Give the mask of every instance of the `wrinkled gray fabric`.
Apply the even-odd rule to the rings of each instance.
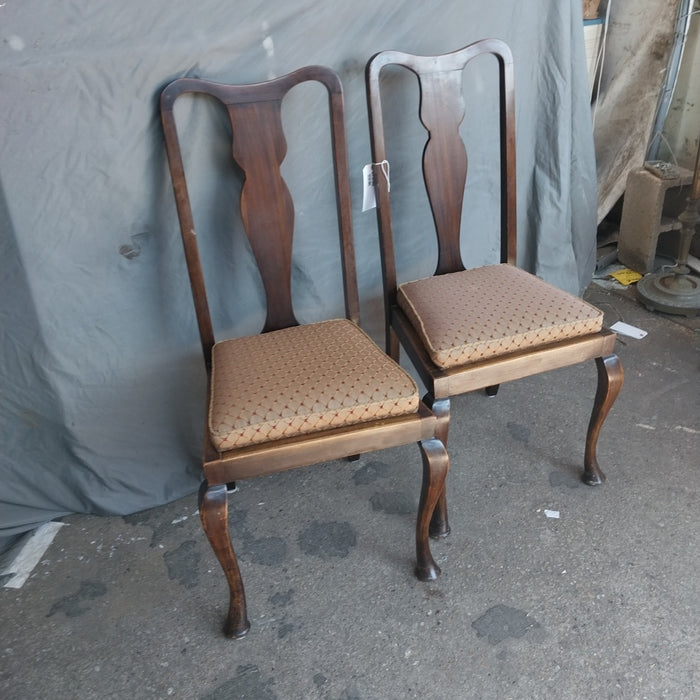
[[[518,149],[519,263],[554,284],[578,294],[587,284],[593,270],[596,215],[596,186],[580,0],[484,3],[468,0],[434,2],[295,0],[285,2],[132,0],[118,2],[7,0],[1,9],[0,160],[2,259],[2,460],[0,527],[6,537],[68,512],[124,514],[163,503],[196,489],[204,404],[204,371],[178,232],[157,109],[158,92],[171,80],[184,74],[231,82],[256,82],[314,63],[330,66],[340,73],[345,91],[352,174],[358,272],[364,324],[379,340],[382,322],[380,273],[375,213],[361,213],[361,168],[370,159],[363,69],[370,55],[384,48],[431,54],[454,50],[482,37],[496,36],[510,43],[515,58]],[[341,312],[332,256],[324,254],[325,232],[311,226],[311,215],[333,224],[335,212],[321,197],[329,188],[329,173],[316,147],[324,132],[316,123],[300,123],[293,110],[307,98],[297,97],[287,118],[292,137],[312,133],[284,166],[291,191],[319,198],[298,213],[299,242],[295,249],[294,282],[302,297],[302,318]],[[467,113],[471,187],[487,201],[469,203],[466,222],[485,251],[465,247],[466,262],[476,265],[493,255],[498,206],[494,175],[495,150],[485,142],[493,126],[491,66],[483,64],[469,80],[466,91],[484,112]],[[240,237],[214,257],[214,238],[204,236],[229,216],[229,205],[207,207],[198,233],[206,240],[204,255],[223,264],[211,302],[215,318],[235,334],[257,330],[261,286],[252,271],[247,245]],[[406,230],[398,254],[407,276],[430,271],[430,247],[421,231],[398,215],[396,226]],[[392,165],[393,203],[398,212],[414,197],[412,165],[400,153]],[[213,183],[206,167],[218,162],[212,150],[201,156],[189,151],[197,198]],[[211,115],[210,107],[185,104],[180,113],[188,136]],[[223,308],[227,294],[237,301],[232,311]],[[205,136],[222,128],[215,120]]]

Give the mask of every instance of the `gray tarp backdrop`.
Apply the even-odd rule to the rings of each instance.
[[[363,324],[381,342],[381,290],[375,215],[361,212],[361,168],[370,158],[363,71],[368,57],[383,48],[430,54],[450,51],[489,35],[509,42],[515,58],[518,153],[519,259],[523,266],[562,288],[579,294],[593,271],[596,221],[596,181],[580,0],[503,0],[499,2],[364,0],[225,1],[125,0],[119,2],[6,0],[0,9],[0,166],[2,389],[2,470],[0,486],[0,531],[5,538],[69,512],[125,514],[166,502],[196,489],[204,402],[204,377],[156,106],[161,87],[178,76],[189,75],[230,82],[256,82],[317,62],[339,71],[345,88]],[[316,148],[323,140],[322,123],[298,123],[293,99],[288,123],[294,136],[310,135],[285,167],[292,191],[319,192],[319,202],[299,212],[300,240],[295,249],[295,283],[302,293],[305,316],[340,313],[332,264],[320,252],[325,233],[310,226],[312,215],[331,221],[335,211],[320,199],[331,177]],[[467,207],[467,223],[485,242],[485,251],[464,250],[469,264],[484,263],[497,248],[491,237],[497,225],[496,151],[485,142],[494,125],[492,68],[486,60],[469,80],[467,91],[479,111],[469,124],[470,186],[487,200]],[[219,263],[240,276],[233,282],[220,275],[221,291],[214,295],[215,315],[236,334],[256,330],[259,287],[251,275],[246,243],[238,236]],[[432,250],[413,221],[402,261],[411,276],[430,273]],[[399,155],[392,164],[392,195],[397,209],[417,193],[414,177],[419,165]],[[218,163],[216,150],[190,156],[197,198],[212,181],[204,167]],[[208,107],[186,103],[181,111],[188,135],[212,116]],[[228,215],[227,205],[209,208],[198,231],[201,239]],[[228,316],[219,302],[227,293],[234,296],[242,313]],[[215,115],[211,133],[224,128]]]

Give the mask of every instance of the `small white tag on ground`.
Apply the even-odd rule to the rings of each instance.
[[[610,326],[610,329],[619,334],[636,339],[643,339],[647,334],[647,332],[641,329],[621,321],[619,321]]]

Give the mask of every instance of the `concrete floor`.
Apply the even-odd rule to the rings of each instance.
[[[609,481],[595,489],[579,483],[585,432],[594,392],[595,368],[593,362],[502,386],[496,399],[474,394],[455,399],[450,437],[451,470],[448,483],[453,534],[432,546],[444,575],[435,583],[423,584],[413,578],[413,523],[420,481],[420,457],[415,445],[361,457],[359,463],[337,462],[244,483],[230,499],[232,532],[247,590],[252,629],[245,639],[233,642],[220,634],[227,597],[223,576],[200,528],[194,496],[131,517],[70,516],[23,588],[1,590],[0,697],[7,699],[56,698],[144,698],[381,700],[415,698],[700,698],[700,441],[699,322],[646,312],[627,292],[593,286],[587,296],[605,311],[607,324],[622,320],[649,331],[645,340],[618,340],[618,351],[626,370],[626,384],[604,427],[598,454]],[[559,511],[559,519],[547,517],[544,510]]]

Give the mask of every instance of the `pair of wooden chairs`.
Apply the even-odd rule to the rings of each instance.
[[[380,52],[369,61],[366,74],[385,297],[387,353],[383,351],[360,329],[342,87],[334,71],[314,65],[264,83],[230,86],[189,78],[177,79],[163,90],[160,103],[165,142],[207,374],[208,404],[199,505],[203,528],[226,575],[230,594],[225,634],[238,638],[249,630],[243,583],[228,529],[227,485],[235,481],[414,442],[419,444],[423,462],[423,478],[416,525],[416,574],[420,580],[433,580],[441,573],[430,552],[429,539],[449,534],[445,490],[450,396],[484,387],[492,395],[500,383],[593,358],[598,366],[598,386],[586,441],[583,480],[592,485],[605,479],[596,461],[596,445],[601,426],[620,389],[623,371],[614,352],[615,334],[603,329],[601,311],[515,267],[515,144],[512,56],[504,42],[486,39],[447,55],[424,57],[395,52]],[[233,158],[244,175],[239,211],[265,291],[267,314],[261,334],[215,341],[175,120],[174,103],[182,93],[203,93],[224,104],[231,126]],[[321,83],[327,90],[337,214],[346,317],[299,325],[292,305],[292,248],[295,206],[280,169],[288,149],[282,126],[282,102],[292,88],[309,80]],[[423,158],[423,172],[438,241],[438,265],[433,277],[397,284],[389,188],[379,164],[391,159],[386,150],[380,84],[381,69],[391,64],[403,66],[417,75],[420,86],[420,118],[429,135]],[[458,131],[464,115],[461,74],[472,57],[491,53],[498,62],[500,105],[501,221],[501,258],[498,263],[465,271],[460,252],[460,224],[467,169],[466,149]],[[413,378],[398,365],[400,344],[405,348],[428,392],[422,401]]]

